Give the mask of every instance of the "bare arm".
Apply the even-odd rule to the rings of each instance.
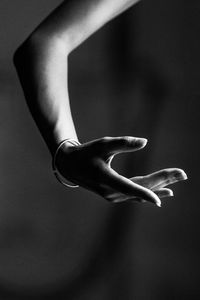
[[[79,45],[92,34],[110,20],[133,4],[137,2],[136,0],[70,0],[64,2],[49,16],[34,31],[16,53],[14,59],[25,94],[27,103],[51,153],[54,153],[57,146],[61,141],[67,138],[77,139],[76,133],[71,114],[69,102],[68,88],[67,84],[68,80],[68,55]]]
[[[70,53],[92,34],[101,27],[126,9],[137,2],[136,0],[69,0],[63,2],[47,19],[43,21],[17,50],[14,57],[14,61],[25,95],[27,103],[39,129],[53,156],[60,142],[69,138],[78,140],[71,114],[69,100],[67,81],[68,71],[67,60]],[[110,165],[114,155],[119,153],[139,150],[146,145],[146,140],[141,138],[127,137],[121,137],[115,138],[107,137],[77,146],[72,147],[67,143],[59,150],[55,163],[61,174],[75,183],[95,192],[108,200],[116,202],[130,200],[145,200],[160,205],[160,198],[172,195],[172,191],[164,186],[186,178],[186,174],[181,169],[167,169],[142,177],[125,178],[113,170]]]
[[[66,53],[69,53],[78,46],[95,32],[99,29],[105,24],[124,11],[139,1],[140,0],[69,0],[63,2],[58,8],[54,10],[45,21],[35,30],[34,34],[37,33],[40,35],[43,33],[46,38],[48,37],[51,39],[58,39],[62,43]]]

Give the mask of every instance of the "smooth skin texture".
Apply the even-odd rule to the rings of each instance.
[[[173,191],[165,186],[188,178],[183,170],[175,168],[161,170],[157,172],[144,176],[140,176],[129,178],[127,178],[117,173],[111,166],[111,162],[115,155],[120,153],[137,151],[143,148],[146,144],[148,140],[141,138],[136,138],[128,136],[123,137],[106,137],[78,146],[68,146],[61,151],[57,163],[58,168],[61,174],[66,178],[81,186],[93,191],[108,200],[112,202],[133,201],[131,200],[142,202],[146,201],[151,202],[159,206],[161,206],[160,198],[171,196],[173,196]]]
[[[60,142],[68,138],[78,141],[78,139],[72,117],[70,107],[68,88],[68,55],[95,32],[108,22],[138,1],[132,0],[66,0],[42,22],[16,51],[14,55],[14,61],[25,96],[28,105],[34,119],[53,157]],[[140,150],[147,144],[147,139],[125,136],[123,137],[106,137],[76,146],[66,142],[59,150],[56,157],[56,166],[60,173],[67,179],[87,189],[92,191],[112,202],[130,201],[151,202],[159,206],[161,205],[160,198],[174,195],[172,191],[165,186],[187,178],[184,171],[176,168],[170,169],[165,169],[149,175],[130,178],[124,177],[111,168],[111,160],[115,155],[120,153]]]

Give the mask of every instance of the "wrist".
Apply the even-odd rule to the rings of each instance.
[[[64,158],[67,152],[68,154],[72,149],[73,148],[78,146],[81,144],[76,140],[70,139],[66,139],[61,142],[60,143],[57,148],[54,155],[53,154],[52,165],[52,169],[55,176],[58,181],[62,184],[68,187],[75,188],[79,186],[77,185],[71,181],[69,181],[66,177],[61,174],[59,165],[63,166],[64,162]]]

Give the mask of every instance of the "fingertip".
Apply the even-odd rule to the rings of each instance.
[[[144,146],[146,146],[146,145],[148,141],[148,139],[144,138],[140,139],[142,140]]]
[[[156,195],[156,199],[155,202],[156,206],[161,207],[161,202],[160,198]]]
[[[161,207],[161,202],[160,198],[156,195],[156,193],[150,190],[148,190],[148,193],[146,195],[146,200],[147,200],[153,203],[159,207]]]
[[[169,197],[173,197],[174,195],[172,190],[168,188],[162,188],[153,192],[161,199],[162,198]]]
[[[180,169],[177,169],[176,178],[179,180],[187,180],[188,178],[188,177],[184,170]]]
[[[138,138],[136,139],[136,143],[138,143],[138,144],[141,148],[145,147],[148,141],[146,138]]]
[[[187,174],[183,171],[182,172],[182,176],[183,180],[187,180],[188,178]]]
[[[159,199],[157,199],[155,204],[159,207],[161,207],[161,202],[159,198],[157,197]]]

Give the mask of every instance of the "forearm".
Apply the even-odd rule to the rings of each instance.
[[[110,20],[133,4],[137,2],[136,0],[70,0],[64,2],[45,20],[41,23],[22,46],[17,51],[15,57],[15,64],[18,72],[28,105],[35,121],[46,142],[51,153],[53,153],[61,140],[68,138],[78,139],[77,138],[70,110],[68,90],[68,69],[67,65],[68,55],[79,45],[97,30]]]
[[[31,39],[27,41],[19,48],[15,54],[14,61],[24,92],[27,104],[38,127],[51,153],[54,153],[60,141],[69,138],[77,140],[77,136],[75,130],[70,108],[68,89],[68,65],[66,52],[62,50],[60,46],[54,41],[50,41],[39,42]]]

